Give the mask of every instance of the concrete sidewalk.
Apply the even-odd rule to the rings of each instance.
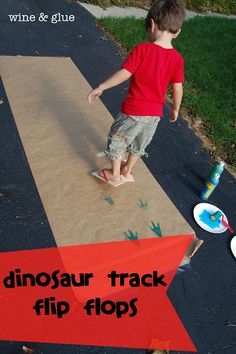
[[[78,1],[78,3],[82,6],[94,16],[97,18],[106,17],[124,17],[133,16],[137,18],[141,18],[146,17],[147,13],[147,10],[141,8],[131,7],[120,7],[114,6],[106,8],[102,8],[98,6],[91,4],[83,3]],[[236,15],[225,15],[213,12],[210,12],[210,11],[205,14],[201,14],[190,10],[186,10],[186,19],[189,19],[193,18],[197,16],[207,16],[222,17],[232,19],[236,19]]]

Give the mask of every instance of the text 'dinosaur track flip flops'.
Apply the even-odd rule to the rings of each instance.
[[[124,177],[122,176],[120,176],[120,181],[118,182],[114,182],[110,180],[104,170],[100,170],[102,171],[98,171],[92,172],[92,175],[96,177],[106,183],[112,186],[113,187],[117,187],[125,183],[126,181]]]

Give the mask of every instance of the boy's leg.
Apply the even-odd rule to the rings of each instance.
[[[120,174],[121,160],[111,160],[111,169],[105,169],[103,170],[107,176],[109,180],[114,181],[112,182],[116,182],[115,183],[120,181]],[[101,173],[100,174],[101,176]]]
[[[120,169],[121,171],[121,161],[125,154],[127,148],[130,144],[134,138],[141,130],[136,120],[132,119],[131,117],[124,114],[120,113],[115,120],[112,125],[109,133],[107,145],[107,156],[111,161],[111,169],[105,169],[104,171],[107,176],[111,181],[115,182],[119,182],[121,178]],[[127,137],[127,131],[129,132]]]
[[[124,176],[125,177],[130,177],[132,173],[132,170],[137,161],[138,161],[139,157],[138,155],[134,155],[130,153],[129,152],[127,161],[122,167],[122,173]]]
[[[132,173],[132,170],[134,166],[138,160],[141,156],[145,155],[145,150],[151,141],[154,134],[156,130],[158,124],[161,118],[157,117],[148,116],[146,117],[139,117],[140,123],[143,123],[143,127],[140,133],[137,135],[128,148],[129,156],[128,154],[128,159],[126,164],[122,166],[122,172],[125,177],[129,177]]]

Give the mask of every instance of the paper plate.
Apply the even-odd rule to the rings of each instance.
[[[236,236],[234,236],[231,240],[230,244],[231,250],[235,258],[236,258]]]
[[[210,232],[211,233],[216,233],[216,234],[225,232],[227,229],[221,222],[222,218],[221,216],[218,222],[212,222],[209,217],[209,220],[207,216],[207,215],[216,213],[217,211],[221,211],[223,215],[226,222],[228,223],[228,220],[222,210],[215,206],[207,203],[200,203],[195,206],[195,207],[193,211],[193,215],[195,220],[200,227],[206,231]]]

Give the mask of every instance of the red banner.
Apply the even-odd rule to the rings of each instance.
[[[15,252],[1,253],[0,286],[0,340],[56,343],[137,348],[151,348],[190,351],[197,351],[169,300],[166,293],[180,263],[193,238],[193,235],[167,237],[75,246]]]

